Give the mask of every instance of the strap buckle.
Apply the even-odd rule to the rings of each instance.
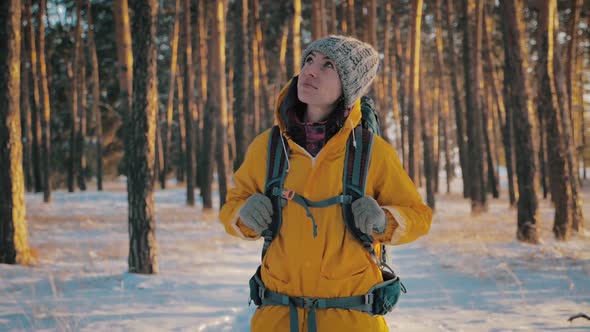
[[[295,191],[293,190],[288,189],[284,189],[281,194],[281,197],[284,199],[291,201],[295,196]]]
[[[305,297],[301,298],[303,308],[308,309],[316,308],[318,304],[318,298],[314,298]]]
[[[368,305],[372,305],[374,301],[374,296],[372,292],[371,292],[364,295],[365,300],[365,304]]]

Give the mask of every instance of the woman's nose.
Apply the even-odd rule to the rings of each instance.
[[[317,75],[317,69],[315,65],[314,64],[310,64],[310,65],[305,66],[303,71],[304,71],[305,74],[310,76],[312,77],[316,77]]]

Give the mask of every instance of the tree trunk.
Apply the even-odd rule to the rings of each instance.
[[[175,14],[171,42],[170,41],[171,53],[170,79],[166,113],[166,128],[165,132],[166,138],[163,143],[164,157],[164,162],[162,166],[162,171],[160,175],[163,190],[166,186],[166,177],[168,170],[170,167],[172,142],[172,131],[171,129],[173,120],[175,84],[176,78],[179,32],[180,0],[175,0]]]
[[[68,171],[68,192],[75,192],[75,181],[77,170],[78,157],[77,156],[78,148],[77,150],[79,123],[78,109],[79,105],[78,99],[80,95],[80,86],[79,82],[80,72],[80,58],[82,33],[81,16],[81,5],[80,0],[76,0],[75,6],[76,16],[76,26],[74,32],[75,36],[74,53],[73,59],[71,65],[71,112],[70,149]]]
[[[461,98],[461,90],[459,84],[458,66],[456,63],[455,59],[458,59],[454,49],[455,42],[453,24],[453,7],[452,0],[446,0],[446,26],[449,38],[449,47],[447,47],[448,53],[449,64],[451,76],[455,114],[455,122],[457,142],[460,158],[460,164],[462,172],[463,190],[463,197],[466,198],[470,197],[470,179],[468,175],[469,166],[468,151],[468,146],[465,139],[466,135],[465,124],[465,116],[464,105]]]
[[[323,26],[324,20],[322,6],[322,0],[312,0],[312,5],[311,3],[312,9],[312,40],[318,39],[324,36]]]
[[[430,93],[430,87],[426,88],[426,71],[425,66],[422,66],[421,70],[421,75],[422,89],[420,89],[421,109],[419,113],[422,129],[423,153],[424,163],[423,161],[424,175],[426,179],[426,189],[427,203],[430,208],[434,210],[435,208],[435,185],[434,168],[433,141],[432,128],[430,119],[430,115],[432,112],[432,97]]]
[[[233,84],[235,77],[234,57],[235,49],[232,45],[235,45],[235,36],[232,25],[227,25],[225,29],[226,40],[225,45],[226,58],[224,71],[227,78],[225,81],[227,94],[226,98],[227,128],[227,137],[228,159],[232,163],[227,165],[226,166],[228,170],[233,169],[233,160],[235,160],[236,149],[235,132],[235,115],[233,107],[234,93]],[[228,15],[225,21],[232,22],[236,20],[235,15],[235,10],[236,2],[230,5],[229,2],[225,5],[232,9],[227,9]],[[267,90],[273,90],[268,87]]]
[[[33,100],[31,116],[32,144],[32,163],[35,192],[39,192],[43,191],[43,178],[41,166],[41,162],[42,158],[41,153],[42,149],[41,136],[42,125],[41,127],[42,110],[40,105],[39,86],[40,78],[38,74],[38,69],[37,52],[35,30],[32,15],[32,9],[31,0],[26,0],[26,17],[29,39],[29,58],[31,75],[31,79],[33,86]]]
[[[220,208],[224,205],[227,192],[228,180],[228,166],[230,165],[228,148],[227,129],[228,124],[227,103],[226,78],[225,73],[225,1],[218,1],[216,7],[213,28],[214,35],[219,37],[215,38],[212,60],[212,68],[215,75],[211,75],[212,81],[219,85],[214,89],[215,95],[211,102],[212,107],[208,110],[217,115],[217,124],[216,128],[217,133],[216,146],[217,167],[219,186]]]
[[[116,26],[115,24],[118,45],[117,45],[119,69],[120,100],[122,107],[127,107],[124,111],[123,116],[127,112],[131,111],[132,102],[133,78],[133,53],[132,51],[129,12],[127,0],[115,0],[113,11],[115,14]],[[124,103],[126,99],[127,103],[125,105]]]
[[[503,96],[500,92],[498,85],[498,80],[496,76],[496,69],[492,56],[491,34],[493,30],[492,25],[492,20],[489,14],[483,20],[484,27],[483,32],[484,49],[486,50],[483,54],[486,65],[489,69],[489,74],[485,75],[488,85],[492,92],[495,103],[491,108],[495,110],[497,115],[499,125],[501,129],[503,146],[506,165],[510,206],[516,206],[515,182],[512,152],[513,141],[510,133],[512,120],[505,105]],[[504,119],[502,116],[504,113]]]
[[[26,215],[22,161],[22,146],[20,116],[20,63],[21,41],[21,0],[8,0],[0,2],[0,50],[4,50],[0,54],[0,263],[7,264],[33,264],[28,242],[28,231]]]
[[[408,169],[407,164],[408,160],[407,156],[406,141],[405,119],[406,111],[407,90],[409,80],[406,74],[409,66],[404,65],[408,63],[402,50],[401,26],[400,22],[401,16],[398,11],[394,11],[392,19],[393,23],[393,45],[391,69],[392,73],[392,81],[391,86],[392,92],[393,106],[394,118],[396,123],[398,140],[398,148],[405,169]],[[392,6],[396,9],[400,7],[398,1],[394,0]],[[402,91],[399,94],[400,86]]]
[[[113,10],[114,15],[116,36],[119,79],[119,90],[118,103],[124,124],[127,120],[127,116],[131,112],[133,96],[132,94],[133,88],[133,53],[131,39],[129,11],[128,4],[128,0],[115,0]],[[120,168],[127,170],[126,161],[126,155],[121,160],[122,167]],[[125,127],[122,127],[123,137],[129,135],[124,132]]]
[[[390,140],[387,128],[389,127],[388,112],[388,108],[385,106],[384,101],[382,85],[383,85],[381,75],[376,75],[372,87],[373,95],[377,97],[376,103],[378,107],[377,111],[380,121],[380,128],[381,136],[386,142],[390,142]],[[377,27],[378,20],[377,9],[377,0],[367,0],[368,4],[368,19],[367,26],[368,28],[369,42],[375,49],[379,51],[379,47]]]
[[[391,2],[387,1],[385,5],[385,23],[383,35],[383,69],[380,70],[383,94],[382,92],[383,99],[380,111],[384,120],[382,125],[383,131],[387,131],[389,126],[385,125],[385,119],[389,119],[389,111],[392,107],[392,101],[390,101],[390,95],[391,63],[390,47],[391,37],[390,31],[392,14],[392,7]]]
[[[544,130],[540,130],[541,137],[540,138],[539,157],[540,171],[541,185],[543,192],[543,198],[546,199],[549,193],[549,186],[548,184],[549,180],[548,161],[546,157],[547,153],[547,134],[545,129],[545,116],[541,113],[539,108],[537,107],[539,111],[539,126]],[[539,70],[537,67],[537,73]],[[553,200],[553,196],[550,198]]]
[[[46,0],[40,0],[39,9],[39,72],[41,84],[41,91],[40,95],[42,103],[42,114],[41,118],[42,134],[42,154],[44,202],[47,203],[51,202],[51,169],[50,164],[51,142],[51,136],[50,125],[51,117],[50,100],[47,70],[45,55],[45,29],[46,7]]]
[[[199,46],[198,69],[197,91],[199,91],[197,102],[198,118],[193,120],[196,121],[194,139],[196,148],[195,152],[197,168],[195,175],[197,179],[197,187],[203,188],[205,169],[207,163],[206,158],[208,158],[204,151],[204,147],[212,142],[205,142],[205,135],[207,119],[206,105],[208,94],[208,63],[209,59],[208,54],[209,49],[208,44],[209,25],[207,21],[207,14],[209,10],[207,6],[208,1],[198,0],[198,34]]]
[[[193,128],[194,120],[193,116],[194,110],[194,75],[192,63],[192,42],[191,33],[190,0],[184,0],[184,4],[183,36],[184,56],[183,54],[184,84],[184,106],[185,138],[186,153],[185,158],[186,190],[186,204],[193,207],[195,203],[194,189],[195,173],[195,165],[194,160],[195,152],[193,148],[194,140],[193,136],[194,132]]]
[[[265,54],[265,50],[262,29],[259,6],[259,0],[253,0],[254,5],[253,10],[255,21],[255,36],[257,48],[259,49],[259,54],[258,58],[259,66],[258,78],[262,88],[259,91],[259,100],[258,102],[260,106],[259,119],[260,126],[259,130],[256,134],[273,125],[274,118],[274,113],[272,108],[274,105],[274,100],[271,100],[269,91],[271,91],[270,85],[268,81],[269,76],[268,71],[267,59]]]
[[[514,132],[515,128],[514,121],[514,112],[512,102],[510,77],[504,76],[503,92],[502,92],[504,103],[505,117],[504,124],[502,128],[502,137],[505,153],[507,171],[509,183],[509,189],[511,184],[510,181],[512,181],[512,186],[514,189],[514,201],[510,200],[510,206],[517,207],[517,203],[519,199],[520,190],[518,188],[518,178],[516,161],[516,145]]]
[[[404,152],[403,143],[404,143],[402,131],[402,124],[403,120],[400,114],[401,113],[400,106],[401,104],[398,92],[399,88],[398,74],[398,62],[396,49],[399,44],[399,40],[395,33],[395,31],[399,32],[399,25],[392,16],[394,32],[392,42],[392,50],[389,56],[390,60],[389,69],[390,90],[391,96],[391,107],[393,116],[395,131],[395,146],[397,150],[401,152],[401,156],[403,159],[403,150]]]
[[[326,0],[330,2],[329,28],[327,32],[326,33],[332,34],[336,34],[338,33],[337,28],[337,13],[336,15],[337,9],[336,0]]]
[[[258,135],[261,131],[262,126],[261,123],[261,116],[263,113],[261,100],[260,71],[260,48],[258,44],[257,31],[256,27],[257,21],[258,4],[257,0],[252,0],[250,3],[252,7],[251,10],[254,15],[254,20],[250,20],[250,31],[249,35],[252,36],[251,42],[252,56],[251,72],[252,76],[252,94],[251,98],[253,107],[253,125],[254,135]]]
[[[236,171],[242,163],[246,152],[249,140],[248,136],[247,115],[250,114],[250,105],[248,96],[249,86],[249,45],[248,40],[249,36],[248,32],[248,0],[242,0],[237,2],[237,9],[236,18],[234,21],[235,26],[234,30],[235,36],[235,68],[234,91],[235,97],[234,108],[236,116],[236,125],[235,129],[236,143],[236,156],[233,167]],[[283,61],[280,68],[284,68],[285,63]],[[281,59],[285,59],[282,55]]]
[[[568,32],[570,39],[567,44],[567,53],[565,69],[568,100],[568,108],[570,111],[570,120],[574,123],[573,121],[576,108],[576,105],[574,97],[576,90],[575,82],[576,72],[577,50],[578,46],[578,31],[580,20],[580,13],[583,2],[583,0],[572,0],[571,15],[568,30]],[[573,134],[573,144],[578,142]],[[577,172],[571,176],[577,177]]]
[[[549,171],[552,199],[555,205],[555,210],[553,231],[557,239],[567,240],[571,234],[572,218],[572,190],[570,180],[571,175],[567,166],[566,149],[562,121],[560,116],[555,74],[554,67],[555,44],[556,38],[554,34],[559,30],[555,29],[555,21],[557,17],[557,5],[555,0],[550,0],[542,6],[539,15],[539,56],[538,77],[540,84],[538,106],[543,115],[547,134],[547,145],[549,165]]]
[[[436,55],[436,73],[438,77],[437,81],[440,91],[435,102],[438,105],[437,110],[439,113],[439,128],[442,128],[437,136],[439,140],[439,146],[442,145],[445,152],[445,157],[449,160],[447,153],[448,144],[446,143],[447,127],[448,112],[446,98],[446,83],[444,70],[445,66],[443,51],[442,20],[442,0],[436,0],[435,5],[435,27]],[[439,163],[438,161],[435,170],[435,191],[438,192],[438,187],[439,181],[438,177],[439,171]],[[440,156],[440,152],[436,154]],[[440,158],[436,158],[439,162]],[[449,175],[447,171],[447,177]]]
[[[570,182],[572,198],[572,223],[571,228],[575,231],[583,231],[584,222],[582,208],[582,204],[579,191],[579,183],[577,173],[577,159],[574,152],[574,143],[572,132],[572,113],[568,106],[568,95],[565,82],[566,74],[563,70],[561,61],[558,60],[562,53],[559,48],[559,44],[555,41],[553,53],[554,55],[553,59],[554,73],[555,75],[553,79],[555,84],[558,104],[558,111],[561,118],[561,122],[565,151],[566,163],[570,176]],[[555,31],[559,31],[559,22],[556,8],[555,21]]]
[[[94,32],[95,26],[93,22],[94,21],[91,13],[91,1],[87,0],[87,6],[88,34],[88,47],[90,52],[92,68],[92,114],[95,120],[96,152],[96,166],[97,188],[98,191],[102,191],[103,187],[102,182],[103,173],[102,152],[102,123],[101,114],[99,109],[100,95],[100,85],[98,61]]]
[[[577,72],[579,76],[578,81],[579,81],[578,98],[580,105],[580,119],[581,119],[579,128],[580,132],[580,140],[582,146],[586,146],[586,124],[585,113],[586,115],[585,106],[584,95],[586,94],[585,83],[587,80],[585,79],[586,75],[585,67],[586,61],[584,61],[584,57],[580,57],[578,60],[578,66],[579,68]],[[581,155],[582,171],[583,180],[587,179],[586,166],[586,159]],[[586,53],[590,55],[590,52]],[[579,168],[579,165],[576,167]]]
[[[329,0],[321,0],[322,20],[322,28],[323,34],[325,37],[328,33],[328,25],[327,18],[328,20],[327,10],[327,6],[326,1],[331,1]]]
[[[472,213],[479,213],[487,211],[485,181],[484,150],[483,125],[482,106],[480,101],[482,80],[480,72],[481,68],[481,27],[482,11],[483,7],[481,2],[477,3],[465,0],[463,3],[464,9],[464,39],[463,43],[464,53],[464,66],[465,82],[469,82],[466,86],[466,102],[468,109],[467,114],[467,133],[469,145],[469,152],[468,150],[469,162],[468,175],[470,179],[470,187],[471,209]]]
[[[128,175],[127,179],[129,222],[129,234],[130,244],[128,266],[131,273],[153,274],[158,272],[157,247],[155,232],[155,213],[153,188],[155,176],[154,169],[156,128],[157,124],[157,42],[156,37],[158,4],[156,0],[134,1],[133,40],[133,54],[141,54],[135,58],[133,70],[133,108],[128,117],[126,151],[127,155]]]
[[[282,84],[288,80],[287,73],[287,50],[288,46],[289,26],[289,22],[285,22],[283,26],[279,55],[279,62],[280,70],[276,71],[277,75],[280,75],[277,81],[281,84],[275,84],[275,97],[278,97],[279,92],[282,87]],[[246,114],[250,114],[247,111]]]
[[[451,121],[449,107],[449,103],[450,103],[447,89],[443,89],[442,98],[442,126],[443,130],[442,134],[444,139],[443,142],[443,147],[445,155],[445,162],[446,184],[446,192],[449,193],[451,192],[451,182],[454,177],[454,165],[452,161],[453,157],[451,154],[450,126],[449,125]]]
[[[184,109],[184,87],[182,75],[182,69],[179,63],[178,67],[176,79],[177,79],[177,99],[178,119],[178,123],[180,148],[178,160],[179,161],[177,169],[177,182],[183,182],[185,178],[186,160],[187,153],[186,152],[186,131]]]
[[[164,163],[164,157],[161,127],[159,121],[159,115],[156,111],[156,139],[155,137],[156,143],[156,152],[154,170],[154,181],[160,178],[160,185],[161,189],[165,189],[164,181],[161,175],[164,171],[163,169]]]
[[[84,49],[84,44],[81,36],[80,41],[80,51],[78,72],[80,76],[79,97],[79,105],[78,109],[79,113],[78,123],[78,130],[76,138],[77,155],[76,165],[77,183],[80,190],[85,191],[86,187],[85,174],[87,166],[85,151],[85,139],[87,131],[87,96],[86,63],[86,59]],[[78,0],[80,3],[80,8],[82,5],[82,0]]]
[[[293,14],[292,35],[292,62],[291,66],[292,70],[292,73],[299,73],[301,65],[301,0],[293,0]],[[354,0],[349,0],[350,2]]]
[[[354,37],[358,36],[357,35],[356,26],[356,19],[355,4],[355,0],[345,0],[343,1],[348,1],[348,25],[350,29],[349,34]]]
[[[420,109],[420,92],[419,88],[420,84],[419,80],[420,76],[420,50],[421,32],[422,10],[423,4],[422,0],[411,0],[412,9],[411,37],[412,43],[411,50],[412,54],[410,67],[411,73],[409,78],[410,82],[410,89],[408,99],[408,137],[409,153],[408,157],[409,173],[410,178],[416,183],[418,182],[418,174],[419,163],[416,154],[419,150],[418,129],[417,131],[416,118]]]
[[[532,243],[538,243],[539,239],[538,224],[538,202],[535,178],[536,167],[535,163],[532,121],[529,109],[530,105],[526,77],[526,52],[524,42],[524,32],[522,20],[520,16],[522,12],[522,0],[501,0],[500,4],[504,22],[503,27],[503,35],[505,54],[505,83],[508,93],[508,98],[505,98],[507,109],[511,107],[512,118],[514,126],[514,132],[518,132],[519,139],[515,141],[516,169],[519,193],[518,204],[517,231],[517,238],[521,241]]]
[[[234,62],[234,50],[233,46],[227,47],[227,45],[234,45],[235,43],[231,37],[231,32],[226,32],[228,43],[226,43],[227,55],[225,69],[227,73],[226,88],[227,86],[227,96],[226,100],[227,108],[227,143],[229,154],[229,162],[232,164],[225,166],[229,169],[233,169],[233,162],[236,157],[235,125],[235,115],[233,107],[233,100],[235,99],[233,86],[233,82],[235,78],[235,72],[233,64]],[[269,114],[273,114],[272,112],[268,112]]]
[[[482,104],[483,127],[483,131],[482,131],[484,138],[485,153],[487,166],[487,174],[483,174],[487,177],[487,191],[491,193],[493,198],[499,198],[499,182],[498,175],[496,172],[496,167],[498,163],[494,134],[493,119],[492,113],[493,101],[491,95],[490,88],[487,84],[484,89],[482,99],[486,102]],[[486,71],[485,75],[490,75]]]
[[[32,192],[34,183],[33,177],[32,152],[31,117],[30,94],[29,88],[30,80],[30,73],[27,67],[28,62],[26,55],[27,54],[24,40],[26,39],[26,31],[22,29],[21,34],[22,38],[21,47],[21,55],[24,57],[20,64],[20,70],[21,74],[20,85],[21,92],[20,97],[21,128],[23,145],[23,161],[22,165],[24,175],[25,187],[28,192]]]
[[[216,115],[210,110],[214,101],[216,91],[213,90],[217,87],[211,78],[216,76],[215,70],[212,65],[208,67],[209,72],[207,74],[210,79],[206,83],[210,85],[207,88],[207,103],[205,106],[206,112],[204,112],[203,143],[201,157],[203,161],[201,167],[202,173],[201,196],[203,199],[203,209],[213,209],[213,174],[215,167],[215,150],[217,137],[215,136],[216,120]],[[209,50],[215,50],[215,38],[211,38],[209,38],[207,46]],[[210,26],[215,23],[215,17],[208,17],[208,23]]]
[[[349,34],[348,33],[348,25],[349,25],[347,21],[348,20],[347,16],[348,10],[348,0],[344,0],[340,2],[341,6],[340,7],[340,30],[342,34],[343,35]]]

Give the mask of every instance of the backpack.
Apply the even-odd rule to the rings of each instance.
[[[326,207],[338,204],[342,206],[344,221],[347,228],[369,253],[381,270],[384,281],[376,285],[365,295],[331,299],[318,299],[302,297],[292,297],[267,290],[262,281],[259,266],[255,274],[250,280],[250,298],[257,306],[274,305],[288,305],[291,309],[291,331],[297,331],[298,321],[295,306],[311,309],[309,320],[309,331],[315,331],[315,308],[338,308],[364,311],[373,314],[383,315],[391,311],[398,300],[401,292],[407,292],[399,278],[385,262],[385,245],[381,246],[381,257],[377,257],[373,245],[374,240],[372,235],[363,233],[356,227],[351,207],[352,202],[365,195],[365,187],[374,136],[380,134],[378,117],[372,100],[364,95],[361,99],[361,124],[354,128],[347,142],[343,176],[343,194],[321,201],[312,201],[290,190],[283,188],[288,169],[289,148],[278,126],[273,127],[270,134],[266,170],[265,195],[270,198],[273,206],[272,223],[260,234],[264,239],[262,254],[263,259],[270,245],[279,233],[282,225],[282,207],[291,202],[301,205],[306,211],[308,219],[312,222],[313,236],[317,237],[317,225],[309,207]]]
[[[375,107],[374,102],[371,98],[367,96],[363,96],[361,99],[361,111],[362,115],[361,122],[361,126],[366,129],[377,135],[381,136],[380,129],[380,124],[378,116]]]

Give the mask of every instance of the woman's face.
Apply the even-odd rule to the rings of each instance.
[[[333,106],[342,93],[342,88],[339,76],[336,67],[335,62],[328,58],[323,53],[317,52],[311,52],[306,58],[300,73],[297,85],[298,99],[307,104],[322,107]]]

